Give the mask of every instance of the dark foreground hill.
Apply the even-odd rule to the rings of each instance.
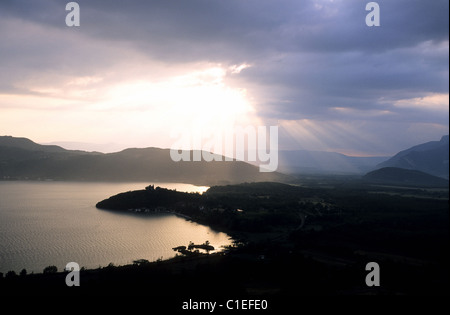
[[[425,173],[420,171],[391,167],[386,167],[381,169],[370,172],[363,177],[366,182],[370,182],[374,183],[385,184],[402,185],[407,186],[430,187],[449,187],[449,181],[445,179]]]
[[[229,161],[225,162],[187,161],[173,162],[170,156],[170,150],[157,148],[127,149],[120,152],[105,154],[97,152],[90,152],[67,150],[57,146],[46,146],[37,144],[27,138],[0,137],[0,179],[61,180],[92,181],[151,181],[184,182],[202,185],[227,184],[244,182],[277,181],[287,180],[287,176],[277,173],[260,173],[258,167],[239,161]]]

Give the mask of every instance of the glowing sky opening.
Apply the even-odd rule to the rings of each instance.
[[[186,73],[160,81],[146,79],[124,81],[86,90],[86,86],[103,82],[101,77],[85,77],[73,78],[69,82],[51,88],[39,87],[29,87],[34,94],[26,95],[0,95],[0,101],[3,106],[3,113],[9,107],[8,115],[0,115],[0,124],[18,135],[29,132],[38,126],[43,126],[37,141],[48,142],[55,140],[54,130],[61,128],[65,130],[64,141],[85,141],[86,137],[95,142],[105,142],[112,137],[117,141],[129,144],[148,143],[148,146],[170,147],[170,135],[173,130],[182,130],[187,133],[200,129],[206,134],[212,132],[225,133],[237,125],[258,125],[258,119],[245,89],[227,86],[223,79],[231,72],[238,73],[248,65],[235,65],[228,69],[220,66],[211,67]],[[45,132],[45,127],[50,124],[53,131]],[[70,118],[63,114],[70,110]],[[90,129],[89,136],[85,131]],[[31,126],[29,131],[25,125]]]

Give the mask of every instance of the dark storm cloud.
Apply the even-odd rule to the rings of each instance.
[[[365,25],[365,1],[319,1],[227,0],[162,0],[158,1],[127,1],[126,5],[121,2],[108,1],[108,5],[103,1],[93,1],[79,2],[83,7],[87,6],[85,20],[88,30],[92,24],[92,34],[103,38],[107,37],[134,40],[148,48],[149,53],[162,51],[165,55],[183,60],[188,56],[192,58],[235,58],[234,50],[243,53],[247,57],[257,56],[277,52],[334,52],[361,51],[370,53],[404,47],[410,47],[427,40],[439,42],[448,39],[448,1],[379,1],[382,17],[382,27],[370,28]],[[184,50],[174,50],[181,47],[180,43],[184,45]]]
[[[192,58],[225,58],[234,56],[233,50],[259,55],[265,52],[292,52],[307,51],[334,52],[358,50],[371,52],[414,45],[427,40],[441,41],[448,38],[448,1],[380,1],[382,27],[376,29],[367,27],[364,22],[366,14],[365,7],[366,1],[354,0],[341,1],[257,0],[189,0],[117,1],[81,0],[83,32],[92,36],[122,40],[134,41],[147,48],[149,54],[154,53],[184,61],[187,55]],[[18,1],[6,0],[0,4],[2,14],[11,15],[57,27],[64,27],[65,7],[66,1]],[[182,51],[175,49],[184,46]]]
[[[419,97],[428,93],[448,93],[448,49],[442,49],[442,42],[448,41],[448,1],[378,1],[381,9],[381,27],[366,27],[365,22],[365,1],[243,1],[239,0],[217,1],[196,0],[186,1],[165,1],[131,1],[125,6],[118,2],[106,6],[100,1],[79,2],[85,9],[84,21],[89,35],[100,39],[125,40],[150,56],[168,62],[180,62],[205,61],[228,63],[248,63],[253,65],[227,83],[245,87],[254,95],[258,95],[258,108],[262,116],[294,119],[326,115],[329,107],[346,107],[355,108],[400,111],[389,106],[389,101]]]
[[[270,91],[277,91],[271,97],[278,96],[280,103],[273,105],[283,107],[285,117],[291,117],[297,110],[302,115],[310,117],[315,113],[324,113],[320,110],[327,107],[339,107],[388,109],[388,104],[380,102],[419,97],[427,93],[448,93],[448,52],[441,47],[441,51],[429,42],[424,45],[408,48],[370,54],[364,54],[360,52],[349,52],[337,54],[325,53],[308,54],[300,53],[287,55],[269,63],[261,63],[254,67],[245,70],[241,75],[242,81],[249,81],[265,87],[266,98],[270,98]]]
[[[406,114],[405,110],[392,107],[395,101],[419,97],[432,93],[448,93],[448,14],[449,4],[447,0],[425,1],[402,0],[398,1],[378,1],[381,11],[381,27],[368,27],[365,23],[367,1],[356,0],[338,1],[257,0],[188,0],[117,1],[80,0],[81,14],[81,27],[74,31],[81,39],[60,43],[47,40],[41,45],[36,42],[27,59],[42,55],[42,60],[33,64],[37,69],[55,68],[63,71],[68,63],[73,63],[79,71],[93,67],[106,67],[120,56],[108,56],[107,50],[85,51],[81,37],[107,42],[111,48],[127,44],[150,58],[169,63],[180,63],[206,61],[227,65],[247,63],[253,66],[227,78],[228,84],[245,88],[255,97],[260,115],[265,117],[289,119],[334,117],[330,108],[341,107],[365,110],[390,110],[395,114]],[[0,17],[13,17],[33,22],[50,29],[62,30],[66,27],[64,23],[66,1],[7,1],[0,3]],[[4,68],[9,60],[24,60],[18,57],[26,51],[0,43]],[[67,55],[71,50],[78,60],[71,60]],[[420,118],[412,111],[413,120]],[[22,32],[20,28],[11,32]]]

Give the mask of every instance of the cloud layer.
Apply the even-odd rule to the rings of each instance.
[[[365,154],[391,154],[407,146],[434,139],[448,132],[449,30],[448,1],[377,1],[381,11],[381,27],[369,27],[365,25],[366,1],[354,0],[245,0],[187,0],[117,1],[80,0],[81,27],[69,29],[65,24],[65,1],[56,0],[36,1],[17,1],[8,0],[0,2],[0,120],[9,133],[20,131],[4,121],[14,120],[15,125],[24,123],[17,109],[27,110],[29,128],[21,132],[30,132],[47,141],[53,131],[39,135],[39,124],[30,123],[32,114],[44,119],[44,111],[57,122],[59,116],[72,111],[82,127],[81,118],[91,114],[99,120],[107,120],[108,114],[98,114],[99,108],[105,111],[158,111],[156,103],[111,104],[107,96],[115,89],[131,83],[151,88],[187,76],[195,79],[194,85],[220,86],[234,91],[243,91],[260,124],[277,124],[284,128],[282,143],[288,148],[335,150]],[[97,140],[109,143],[107,125],[100,125],[92,133],[104,135]],[[209,69],[219,69],[220,75],[197,76],[199,72],[209,73]],[[137,145],[148,146],[152,144],[143,133]],[[72,133],[62,140],[85,141],[89,139],[75,139]],[[26,101],[35,96],[48,102]],[[135,115],[122,114],[124,119],[136,119]],[[22,96],[20,102],[10,96]]]

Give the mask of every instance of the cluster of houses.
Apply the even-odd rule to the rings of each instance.
[[[164,207],[159,207],[161,206],[157,207],[153,208],[155,209],[143,208],[131,208],[127,210],[127,211],[135,213],[164,213],[173,214],[186,219],[191,219],[191,217],[187,215],[176,212],[172,210],[170,210]]]

